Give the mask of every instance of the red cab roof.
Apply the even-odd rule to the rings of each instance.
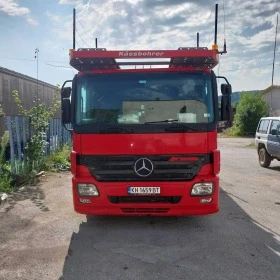
[[[77,50],[70,49],[70,65],[79,71],[106,70],[119,69],[123,66],[128,67],[136,67],[137,65],[146,66],[153,66],[153,68],[165,66],[171,68],[186,68],[190,67],[212,69],[218,64],[218,52],[215,50],[209,50],[206,48],[180,48],[177,50],[123,50],[107,51],[107,49],[81,48]]]

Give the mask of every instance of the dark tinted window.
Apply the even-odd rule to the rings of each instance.
[[[271,133],[272,131],[273,130],[277,130],[278,126],[280,125],[280,121],[276,120],[273,120],[272,123],[270,130],[270,134],[273,134]]]
[[[261,120],[258,130],[259,133],[265,133],[263,134],[267,133],[268,128],[270,120],[266,119],[262,120]]]

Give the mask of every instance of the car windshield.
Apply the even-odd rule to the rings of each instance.
[[[210,123],[214,121],[214,107],[211,77],[210,73],[201,72],[197,73],[187,72],[137,72],[129,73],[94,74],[87,74],[79,76],[77,80],[77,91],[75,99],[75,125],[93,124],[128,125],[156,125],[154,124],[169,125],[174,122],[183,123]]]

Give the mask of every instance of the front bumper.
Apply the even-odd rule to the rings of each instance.
[[[85,177],[81,178],[77,177],[73,177],[72,184],[74,208],[76,212],[88,215],[109,215],[138,216],[146,215],[157,216],[173,216],[196,215],[205,215],[215,213],[219,211],[219,178],[216,176],[197,176],[195,180],[184,182],[119,182],[115,183],[97,182],[91,177]],[[160,198],[157,202],[152,199],[145,202],[138,201],[130,202],[129,197],[136,197],[127,193],[128,186],[133,186],[159,186],[161,189],[160,197],[175,197],[180,198],[178,203],[178,199],[173,201],[172,199],[163,201]],[[203,182],[214,182],[214,193],[210,196],[200,196],[194,197],[190,195],[192,186],[196,183]],[[100,196],[96,197],[84,197],[79,195],[77,189],[77,183],[94,183],[98,188]],[[207,203],[201,203],[201,198],[212,198],[211,202]],[[120,197],[129,198],[124,201],[126,202],[111,199],[112,197],[116,198]],[[87,199],[87,203],[83,203],[85,198]]]

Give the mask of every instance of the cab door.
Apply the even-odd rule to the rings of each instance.
[[[272,122],[269,131],[267,145],[267,149],[269,153],[270,154],[275,157],[280,158],[280,121],[278,120],[272,120]]]

